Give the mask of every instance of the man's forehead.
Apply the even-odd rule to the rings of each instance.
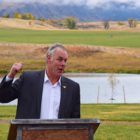
[[[55,53],[55,54],[64,55],[68,55],[67,51],[61,48],[56,48]]]

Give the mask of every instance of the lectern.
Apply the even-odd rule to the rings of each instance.
[[[96,131],[100,123],[100,120],[96,119],[65,119],[49,120],[31,119],[15,119],[17,120],[12,120],[11,123],[8,136],[8,140],[93,140],[94,138],[95,131]]]

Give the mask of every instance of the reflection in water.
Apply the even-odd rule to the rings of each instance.
[[[92,74],[91,76],[85,77],[72,77],[70,78],[80,83],[81,89],[81,102],[84,103],[140,103],[140,75],[131,74],[116,74],[111,76],[114,76],[110,79],[111,74]]]
[[[86,74],[67,74],[65,75],[71,79],[72,79],[80,84],[81,94],[81,103],[140,103],[140,75],[134,74],[117,74],[113,75],[109,74],[88,74],[84,73]],[[18,101],[14,101],[9,104],[16,104],[17,102]]]

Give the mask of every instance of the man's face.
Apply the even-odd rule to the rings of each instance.
[[[63,73],[65,68],[68,57],[68,55],[66,51],[60,48],[57,48],[54,53],[53,56],[52,55],[49,59],[48,57],[48,68],[52,71],[50,72],[54,74],[52,75],[59,76],[60,77]]]

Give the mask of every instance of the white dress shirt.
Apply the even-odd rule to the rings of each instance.
[[[59,79],[60,80],[53,85],[52,84],[48,78],[47,74],[46,73],[45,71],[44,83],[43,88],[42,99],[41,106],[41,110],[40,119],[58,119],[58,115],[60,103],[61,87],[61,80]]]

